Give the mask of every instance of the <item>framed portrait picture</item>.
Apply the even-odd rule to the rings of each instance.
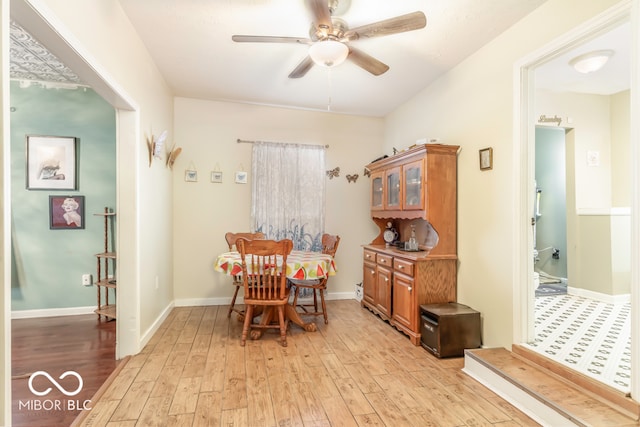
[[[241,184],[246,184],[247,182],[247,172],[243,171],[239,171],[235,172],[235,182]]]
[[[195,170],[187,170],[189,169],[185,170],[185,181],[188,182],[197,182],[197,171]]]
[[[479,150],[479,162],[480,170],[488,170],[492,169],[493,165],[493,152],[492,148],[487,148]]]
[[[223,176],[221,171],[212,171],[211,174],[211,182],[214,183],[222,183],[222,176]]]
[[[66,229],[70,230],[75,229],[85,229],[85,224],[84,220],[85,214],[85,203],[84,196],[59,196],[49,196],[49,207],[50,229]]]
[[[77,144],[77,138],[71,137],[26,135],[26,189],[31,190],[77,190],[77,158],[76,154]]]

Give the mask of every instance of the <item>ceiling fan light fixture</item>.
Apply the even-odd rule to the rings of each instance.
[[[332,67],[340,64],[345,61],[349,53],[349,49],[344,43],[333,40],[326,40],[322,41],[319,41],[313,44],[309,49],[309,55],[315,64],[326,67]]]
[[[569,63],[575,70],[581,73],[586,74],[600,70],[608,61],[610,57],[614,54],[614,50],[598,50],[575,57]]]

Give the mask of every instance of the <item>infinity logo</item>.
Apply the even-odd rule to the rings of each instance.
[[[40,396],[44,396],[50,393],[53,388],[49,387],[43,391],[38,391],[33,388],[33,381],[35,377],[39,376],[43,376],[47,378],[58,390],[67,396],[74,396],[78,394],[81,390],[83,386],[83,379],[77,372],[73,371],[67,371],[62,374],[59,378],[61,380],[71,375],[77,378],[79,384],[77,389],[73,391],[68,391],[64,388],[53,378],[47,372],[43,371],[35,371],[30,377],[28,383],[29,388],[34,395]]]

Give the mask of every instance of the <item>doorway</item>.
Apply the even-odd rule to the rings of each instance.
[[[116,230],[118,261],[119,290],[116,297],[119,312],[128,314],[124,316],[119,316],[116,327],[116,358],[120,359],[128,355],[137,353],[140,349],[139,300],[138,286],[139,254],[137,185],[139,165],[136,148],[139,142],[139,112],[136,104],[133,100],[112,77],[102,72],[103,67],[92,59],[83,57],[79,52],[84,52],[78,41],[65,39],[62,35],[69,32],[56,29],[52,22],[58,22],[50,12],[37,10],[26,0],[11,0],[10,7],[11,18],[17,20],[36,40],[46,40],[47,48],[58,57],[60,61],[73,69],[83,82],[92,88],[115,109],[116,121],[116,204],[118,208],[118,218]],[[3,214],[5,223],[9,224],[11,216],[11,205],[5,202]],[[10,297],[5,302],[5,319],[10,319]],[[5,247],[10,247],[10,232],[4,235]],[[5,269],[5,283],[11,283],[10,271]],[[10,157],[9,146],[5,144],[4,151],[6,158]],[[5,192],[3,196],[4,200],[10,200],[10,193]],[[10,107],[6,103],[3,108],[8,112]],[[3,28],[7,34],[10,28]]]
[[[624,26],[633,27],[626,39],[627,47],[639,36],[634,21],[630,24],[631,2],[613,8],[521,61],[516,67],[515,77],[522,90],[516,96],[516,105],[520,106],[516,122],[516,135],[520,142],[514,153],[520,169],[520,182],[516,190],[516,197],[519,202],[520,212],[532,213],[535,209],[535,170],[536,164],[535,141],[535,125],[549,118],[573,128],[574,158],[567,160],[568,176],[575,176],[575,182],[581,184],[573,193],[568,188],[567,203],[567,281],[582,285],[581,279],[588,279],[589,273],[583,270],[585,257],[581,250],[600,246],[580,237],[579,229],[585,226],[584,218],[574,219],[570,210],[583,207],[582,214],[591,212],[585,203],[592,195],[593,186],[598,184],[587,174],[603,170],[597,169],[585,170],[590,167],[588,162],[597,163],[597,158],[611,165],[611,155],[596,145],[595,149],[588,144],[579,145],[576,128],[591,125],[591,120],[578,121],[572,112],[567,113],[570,103],[546,102],[554,96],[540,98],[540,92],[545,90],[538,86],[540,73],[546,65],[582,46],[587,46],[601,36]],[[532,342],[535,338],[534,238],[530,215],[522,215],[516,223],[519,252],[519,263],[514,270],[514,294],[517,304],[514,311],[514,343]],[[628,295],[631,309],[631,343],[630,396],[636,400],[640,393],[636,358],[638,353],[637,339],[639,330],[635,325],[638,307],[638,262],[629,261]],[[626,159],[630,170],[628,181],[631,188],[629,199],[630,212],[637,212],[638,195],[637,171],[640,165],[637,148],[638,125],[634,122],[627,124],[630,146]],[[631,259],[636,260],[638,239],[632,230],[637,230],[638,218],[632,215],[629,220],[629,234],[633,236],[628,253]],[[628,101],[626,106],[632,117],[636,108],[637,90],[633,83],[627,91]],[[581,136],[594,137],[594,132],[584,131]],[[626,82],[637,82],[637,75],[632,75]],[[613,187],[610,181],[606,186],[610,191]],[[516,283],[527,283],[523,288]],[[612,139],[610,133],[605,140]],[[587,288],[587,293],[594,291]]]
[[[584,200],[576,202],[576,186],[580,192],[580,168],[576,165],[582,160],[589,167],[581,173],[599,173],[588,169],[604,168],[592,154],[585,159],[575,155],[577,145],[579,151],[584,139],[584,126],[577,125],[576,130],[559,127],[536,126],[535,137],[534,263],[535,303],[534,307],[535,335],[524,347],[623,393],[629,393],[630,349],[630,306],[629,301],[630,243],[627,237],[630,233],[628,207],[584,208]],[[591,96],[579,95],[583,103],[604,103],[620,116],[629,110],[628,93]],[[611,172],[600,177],[600,191],[608,192],[617,170],[627,169],[628,158],[611,161]],[[606,147],[610,153],[614,153],[629,142],[624,138],[613,138]],[[614,197],[607,195],[606,199],[628,204],[629,194]],[[589,200],[604,200],[597,193],[598,189],[592,184]],[[608,115],[599,125],[592,120],[594,126],[610,127],[611,120]],[[622,125],[622,120],[615,120],[616,125]],[[613,159],[620,156],[606,154]],[[563,97],[575,97],[566,93]],[[628,119],[623,126],[629,127]]]
[[[534,233],[534,277],[539,283],[536,289],[536,296],[566,294],[568,281],[567,266],[567,179],[565,129],[561,127],[554,127],[536,126],[535,133],[535,184],[533,221]]]

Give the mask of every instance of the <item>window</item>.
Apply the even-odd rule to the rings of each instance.
[[[261,231],[270,239],[278,240],[288,238],[294,242],[294,250],[321,250],[321,236],[324,230],[325,200],[325,147],[313,145],[255,142],[253,146],[252,161],[252,222],[255,231]]]

